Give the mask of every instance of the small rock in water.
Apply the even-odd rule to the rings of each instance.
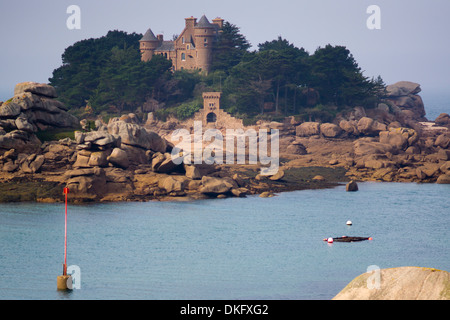
[[[268,191],[261,193],[259,197],[264,198],[273,197],[274,195],[274,194]]]
[[[349,182],[346,186],[346,191],[358,191],[358,186],[356,182],[352,180],[352,181]]]

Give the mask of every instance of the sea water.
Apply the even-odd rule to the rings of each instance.
[[[68,205],[68,265],[79,267],[79,288],[66,292],[56,291],[56,277],[61,274],[64,257],[64,204],[13,203],[0,205],[0,299],[149,299],[153,300],[206,299],[220,300],[253,299],[263,300],[314,299],[330,299],[355,277],[367,271],[370,266],[385,268],[408,266],[430,267],[450,271],[450,246],[448,234],[450,223],[450,185],[364,182],[359,184],[359,192],[346,192],[344,184],[332,189],[285,192],[271,198],[257,197],[216,199],[187,202],[133,202],[80,205]],[[371,241],[329,244],[322,239],[341,235],[373,237]],[[346,225],[347,220],[352,220],[353,226]]]
[[[424,90],[418,94],[421,96],[424,103],[426,115],[424,116],[430,121],[434,121],[441,113],[445,113],[450,114],[450,92]]]

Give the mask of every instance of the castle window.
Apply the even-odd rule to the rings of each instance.
[[[182,53],[181,56],[181,60],[184,61],[186,60],[186,56],[185,53]]]
[[[191,49],[190,48],[190,46],[191,45],[187,44],[187,50]]]
[[[182,38],[182,44],[186,43],[185,42],[185,38],[183,36]]]

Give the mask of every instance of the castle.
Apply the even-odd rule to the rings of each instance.
[[[199,69],[206,73],[210,72],[212,57],[212,50],[215,44],[218,35],[223,26],[224,19],[216,18],[210,23],[204,14],[197,23],[197,18],[191,17],[185,19],[185,28],[175,40],[171,41],[167,41],[163,39],[163,35],[159,34],[156,37],[150,28],[149,28],[140,41],[141,61],[148,61],[152,59],[153,55],[162,55],[173,62],[173,70],[194,69]]]

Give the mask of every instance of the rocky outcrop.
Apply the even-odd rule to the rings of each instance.
[[[450,134],[442,134],[438,136],[435,141],[434,144],[436,147],[440,147],[444,149],[447,149],[450,145]]]
[[[450,115],[446,113],[441,113],[434,121],[436,125],[445,126],[449,126],[450,124]]]
[[[358,186],[356,182],[352,180],[353,181],[348,182],[346,185],[346,191],[351,192],[359,191],[358,190]]]
[[[446,161],[448,161],[450,153],[446,139],[446,134],[442,134],[435,138],[429,136],[421,137],[419,133],[415,130],[410,128],[391,128],[386,131],[381,131],[378,138],[374,137],[361,138],[354,141],[354,160],[355,164],[354,168],[350,168],[350,176],[362,178],[369,180],[396,181],[409,181],[436,182],[441,175],[447,175],[447,170]],[[446,181],[445,176],[439,181]]]
[[[14,94],[15,96],[19,95],[23,93],[30,93],[51,98],[56,98],[57,94],[55,88],[49,85],[33,82],[23,82],[16,85],[14,90]]]
[[[115,136],[111,134],[106,131],[99,131],[87,132],[75,131],[75,139],[78,145],[78,148],[82,149],[86,149],[105,150],[115,147],[120,147],[121,143],[121,136]]]
[[[45,130],[51,128],[75,128],[78,124],[78,120],[67,112],[67,108],[59,101],[55,99],[57,97],[55,88],[45,84],[30,82],[26,82],[17,84],[14,91],[14,97],[3,103],[0,107],[0,126],[10,129],[15,129],[30,132],[36,132],[40,130]]]
[[[34,133],[42,130],[46,130],[54,128],[75,128],[78,124],[78,120],[73,116],[68,113],[64,105],[60,102],[56,100],[56,90],[49,85],[30,82],[16,84],[14,93],[14,97],[0,105],[0,149],[7,150],[14,148],[17,152],[34,153],[38,151],[41,143]]]
[[[316,122],[305,122],[296,127],[296,135],[300,137],[306,137],[315,135],[319,135],[320,131],[320,123]]]
[[[154,132],[146,130],[145,128],[135,123],[131,123],[127,121],[121,120],[119,118],[115,118],[110,121],[107,129],[109,133],[115,136],[120,136],[121,140],[121,143],[131,146],[147,150],[151,150],[155,152],[165,152],[167,148],[167,141]]]
[[[357,121],[355,120],[340,120],[339,125],[331,123],[305,122],[296,127],[296,135],[300,137],[308,137],[321,135],[326,138],[337,138],[341,137],[345,134],[355,136],[375,136],[379,134],[379,132],[387,130],[387,125],[371,118],[367,117],[363,117]]]
[[[143,126],[136,114],[130,114],[111,119],[107,124],[100,120],[95,121],[96,131],[89,131],[92,121],[81,121],[85,131],[75,131],[75,140],[70,139],[41,143],[33,132],[48,126],[42,121],[33,122],[29,119],[39,119],[39,112],[54,114],[64,111],[64,106],[56,101],[54,89],[46,85],[23,84],[17,87],[15,98],[0,107],[0,161],[0,171],[6,179],[15,176],[44,179],[63,184],[71,189],[70,198],[75,201],[113,201],[158,199],[170,197],[193,199],[211,197],[238,197],[265,192],[271,193],[288,189],[294,190],[306,184],[310,186],[330,186],[329,177],[316,173],[306,178],[294,175],[291,171],[306,167],[327,167],[347,171],[347,180],[408,181],[448,183],[450,174],[450,136],[446,127],[437,127],[433,124],[417,122],[411,116],[407,121],[400,107],[387,100],[372,109],[356,107],[340,115],[331,123],[307,122],[301,123],[292,117],[282,122],[265,122],[261,120],[251,129],[279,129],[280,169],[274,176],[262,176],[256,173],[260,167],[206,165],[190,164],[189,159],[173,159],[171,152],[175,145],[163,137],[184,123],[172,121],[161,123],[153,119]],[[390,90],[391,97],[417,95],[418,87],[409,88],[403,85]],[[35,114],[34,118],[27,117],[29,111]],[[446,121],[446,115],[441,116],[442,121]]]
[[[407,128],[403,128],[391,128],[387,131],[382,131],[379,133],[380,143],[388,144],[394,147],[394,150],[397,151],[405,150],[409,147],[415,145],[419,138],[419,134],[413,129]]]
[[[420,91],[420,85],[412,83],[399,83],[388,87],[388,97],[372,109],[366,109],[362,107],[355,107],[350,111],[341,114],[331,123],[306,122],[296,125],[296,138],[283,138],[291,145],[283,148],[283,157],[290,159],[289,166],[306,166],[310,165],[327,166],[343,166],[347,168],[347,174],[350,179],[361,180],[416,182],[431,182],[448,183],[448,168],[446,164],[450,156],[450,135],[447,127],[443,126],[447,121],[447,114],[442,114],[439,118],[441,126],[425,121],[421,103],[415,104],[403,104],[404,100],[419,101],[417,95]],[[305,148],[306,152],[302,154],[289,152],[294,150],[293,142],[299,143]]]
[[[33,153],[37,152],[40,148],[41,142],[35,134],[26,131],[18,130],[14,130],[5,134],[1,135],[0,133],[0,150],[9,150],[14,149],[19,152],[29,153]]]
[[[357,126],[357,131],[363,135],[370,136],[378,135],[381,131],[385,131],[388,127],[386,125],[368,117],[363,117],[358,121]]]
[[[299,155],[303,155],[307,154],[307,152],[306,148],[301,142],[297,141],[293,141],[286,147],[285,152],[289,154]],[[281,146],[280,147],[281,149]]]
[[[281,180],[284,176],[285,174],[284,170],[279,169],[276,174],[269,176],[269,179],[275,181]]]
[[[229,177],[223,178],[204,176],[202,179],[202,185],[199,190],[201,193],[206,194],[212,195],[225,194],[229,192],[233,188],[238,189],[239,187],[235,181]]]
[[[443,174],[439,176],[436,182],[436,183],[441,184],[450,184],[450,173]]]
[[[97,201],[101,199],[106,193],[106,177],[105,172],[103,169],[96,167],[92,168],[86,169],[78,169],[67,171],[65,175],[67,179],[66,187],[69,188],[71,200],[86,201]]]
[[[107,158],[108,161],[114,166],[120,167],[121,168],[126,169],[129,167],[130,163],[129,158],[126,151],[123,150],[119,148],[114,148],[111,153]]]
[[[446,271],[431,268],[411,267],[394,268],[377,270],[365,273],[355,278],[340,292],[332,300],[450,300],[450,273]]]
[[[337,125],[332,123],[324,123],[320,125],[320,131],[324,137],[330,138],[334,138],[338,137],[342,133],[342,129]]]
[[[360,134],[359,130],[358,129],[358,121],[354,120],[341,120],[339,123],[339,127],[350,136],[359,136]]]
[[[425,117],[425,111],[424,104],[421,97],[417,94],[421,91],[420,85],[416,83],[407,81],[401,81],[394,84],[387,86],[387,101],[392,104],[393,108],[398,108],[399,112],[407,119],[411,119],[417,121],[428,121]]]
[[[200,173],[200,170],[194,165],[185,165],[184,168],[186,177],[187,177],[193,180],[200,180],[202,177]]]
[[[134,121],[130,122],[131,116],[111,119],[108,125],[98,125],[99,131],[83,132],[79,131],[75,133],[75,141],[53,142],[45,148],[44,158],[46,162],[42,165],[48,169],[65,173],[63,181],[70,191],[69,200],[78,202],[89,201],[120,201],[128,199],[145,199],[184,198],[193,199],[213,197],[243,197],[249,194],[262,192],[261,189],[268,189],[271,182],[279,183],[285,174],[281,169],[278,174],[267,178],[267,182],[256,182],[253,186],[247,177],[223,170],[219,166],[203,164],[184,164],[184,161],[174,161],[171,152],[172,145],[159,135],[144,128]],[[6,169],[11,170],[17,170],[13,161]],[[66,150],[70,149],[71,153]]]

